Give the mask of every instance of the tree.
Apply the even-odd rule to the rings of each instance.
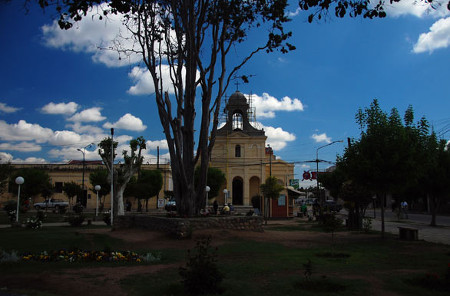
[[[284,53],[295,48],[286,41],[292,33],[284,31],[283,25],[290,20],[285,15],[287,0],[270,0],[240,1],[218,0],[214,1],[198,0],[172,1],[112,1],[90,0],[69,1],[68,0],[38,1],[42,9],[55,5],[57,12],[60,16],[59,24],[62,29],[70,29],[74,22],[81,20],[96,4],[105,3],[109,5],[96,6],[100,20],[110,14],[122,14],[124,24],[132,34],[136,48],[123,48],[124,43],[117,43],[117,51],[123,55],[139,53],[151,77],[155,88],[154,93],[162,126],[165,134],[170,154],[174,192],[177,203],[177,209],[181,215],[191,216],[198,214],[204,202],[204,191],[210,154],[214,144],[221,104],[221,100],[233,78],[242,67],[258,52],[271,52],[278,49]],[[243,46],[240,51],[242,58],[233,67],[229,67],[227,58],[245,41],[249,33],[255,30],[268,30],[267,39],[249,50]],[[194,185],[194,168],[200,166],[199,182]],[[200,103],[196,105],[197,89],[201,90]],[[170,78],[169,82],[162,79],[166,72]],[[197,113],[200,117],[197,122],[199,126],[194,128]],[[246,80],[247,76],[241,75],[242,80]],[[169,87],[174,95],[169,95]]]
[[[161,189],[163,184],[163,178],[160,170],[141,170],[137,179],[134,177],[130,179],[130,183],[127,187],[125,195],[128,196],[132,196],[138,199],[145,199],[146,203],[146,212],[148,212],[148,201],[152,196],[157,196]]]
[[[374,100],[369,107],[364,110],[360,109],[357,114],[356,118],[361,130],[361,136],[359,140],[355,140],[345,149],[345,153],[339,160],[339,165],[345,173],[349,180],[376,194],[381,204],[382,236],[384,236],[384,206],[385,198],[388,193],[400,192],[416,181],[420,173],[418,160],[420,155],[414,143],[417,135],[426,133],[426,125],[422,124],[415,127],[410,124],[409,113],[406,117],[406,126],[403,125],[397,110],[394,107],[389,115],[382,111],[377,100]]]
[[[225,174],[219,169],[217,168],[209,167],[208,169],[207,180],[207,184],[210,188],[210,190],[208,194],[208,199],[211,199],[219,195],[219,192],[223,185],[225,184],[226,178]],[[200,166],[195,169],[195,183],[197,183],[199,179],[200,170]],[[206,201],[205,197],[204,200]]]
[[[80,197],[83,195],[83,191],[81,185],[72,181],[73,182],[65,182],[63,186],[63,190],[66,195],[69,199],[70,208],[72,208],[73,200],[73,199],[75,196]]]
[[[166,1],[114,0],[38,0],[39,5],[43,8],[55,7],[59,17],[59,24],[62,29],[70,29],[75,21],[79,21],[92,9],[97,8],[99,20],[111,14],[122,14],[124,23],[133,36],[134,48],[122,48],[123,43],[117,42],[117,51],[123,55],[139,53],[151,77],[155,88],[155,97],[161,122],[167,141],[170,154],[175,197],[179,214],[189,216],[198,214],[202,206],[210,153],[214,145],[222,97],[225,93],[231,80],[244,65],[256,54],[262,51],[271,52],[278,49],[283,53],[296,48],[287,42],[292,32],[285,32],[284,26],[289,20],[286,15],[287,0],[268,0],[241,1],[221,0],[212,1],[202,0]],[[384,2],[380,2],[374,7],[369,4],[369,0],[299,0],[299,6],[304,10],[315,9],[308,19],[311,23],[315,16],[319,19],[334,7],[336,16],[343,17],[348,13],[351,17],[362,15],[370,18],[386,16],[383,8]],[[250,49],[243,46],[240,52],[243,58],[232,67],[228,67],[228,57],[239,45],[244,43],[249,33],[258,30],[267,30],[268,38]],[[200,161],[200,181],[194,185],[194,170]],[[201,108],[197,113],[195,101],[199,87],[201,91]],[[194,126],[197,114],[200,115],[197,141]],[[162,79],[167,72],[170,79],[169,84]],[[247,75],[240,76],[244,82],[248,80]],[[168,92],[169,86],[173,93],[171,97]],[[108,5],[97,6],[104,3]]]
[[[268,200],[272,199],[276,199],[279,197],[280,193],[284,188],[284,186],[278,183],[278,179],[273,176],[271,176],[266,179],[265,183],[260,185],[261,191],[264,198],[264,207],[265,217],[268,217]]]
[[[89,177],[90,183],[92,187],[91,188],[92,191],[96,192],[95,188],[96,184],[101,186],[101,188],[98,192],[100,205],[100,209],[103,209],[104,205],[105,196],[109,194],[110,192],[111,187],[110,182],[108,171],[104,169],[96,169],[94,172],[90,173]]]
[[[39,195],[46,195],[47,192],[52,189],[50,178],[47,172],[42,170],[31,168],[25,168],[16,170],[12,174],[9,183],[9,188],[10,192],[17,192],[19,186],[15,183],[15,179],[19,176],[22,176],[25,181],[21,186],[21,199],[32,197],[35,197]]]
[[[432,214],[430,225],[432,226],[436,226],[436,217],[437,211],[440,205],[443,202],[449,199],[450,195],[450,152],[447,147],[447,142],[444,140],[438,141],[435,134],[433,133],[428,138],[427,152],[428,160],[425,165],[425,172],[420,183],[426,188],[430,204],[431,216]]]
[[[131,177],[138,172],[143,160],[143,156],[141,154],[143,149],[147,149],[144,137],[139,137],[130,141],[130,155],[126,149],[122,153],[124,160],[124,164],[116,165],[112,164],[112,158],[115,158],[116,154],[112,155],[111,144],[114,146],[114,151],[118,144],[117,142],[112,143],[112,139],[108,137],[101,141],[98,145],[100,149],[98,151],[109,173],[109,179],[111,179],[111,173],[114,177],[113,216],[124,215],[123,193]]]
[[[0,163],[0,194],[5,191],[6,187],[6,186],[8,183],[8,178],[9,178],[12,171],[12,167],[10,163],[9,162],[7,163]]]

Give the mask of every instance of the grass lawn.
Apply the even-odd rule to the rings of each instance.
[[[383,241],[377,232],[370,234],[340,232],[334,248],[327,242],[328,234],[321,233],[314,225],[307,226],[299,224],[288,227],[276,226],[267,228],[261,238],[287,234],[289,239],[278,241],[248,238],[241,232],[237,237],[230,232],[212,237],[212,243],[217,249],[217,262],[220,272],[224,275],[222,295],[384,295],[386,291],[401,295],[448,295],[445,278],[450,260],[450,246],[430,243],[422,241],[406,242],[389,235]],[[92,250],[123,250],[128,249],[144,254],[148,252],[161,252],[162,260],[155,264],[118,263],[16,262],[0,263],[0,274],[13,275],[30,284],[17,287],[11,283],[12,276],[8,278],[0,277],[0,288],[5,287],[29,295],[98,295],[108,278],[104,274],[113,274],[115,289],[123,291],[123,295],[185,295],[178,269],[185,264],[187,245],[195,246],[195,239],[185,242],[166,237],[160,239],[167,240],[165,246],[149,240],[147,244],[135,243],[132,238],[119,238],[106,232],[106,227],[91,227],[91,231],[86,231],[87,227],[49,227],[37,230],[14,228],[0,229],[0,250],[15,250],[19,252],[36,252],[74,248]],[[45,281],[40,285],[33,285],[34,281],[45,279],[51,273],[51,280],[70,280],[80,283],[63,292]],[[286,244],[291,237],[311,240],[311,244]],[[311,273],[309,277],[305,277],[306,263],[311,262]],[[90,287],[86,292],[81,286]],[[346,256],[334,256],[334,254],[346,254]],[[322,243],[316,243],[315,236]],[[314,227],[310,232],[307,227]],[[440,289],[434,289],[441,284]]]

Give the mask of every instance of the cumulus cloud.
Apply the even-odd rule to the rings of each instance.
[[[167,150],[168,148],[167,140],[160,140],[152,141],[150,140],[146,142],[147,148],[147,150],[151,149],[152,150],[156,150],[158,146],[160,149],[164,149]]]
[[[21,109],[21,108],[12,107],[0,102],[0,111],[6,113],[13,113]]]
[[[4,152],[0,152],[0,163],[7,163],[12,161],[13,157],[11,154]]]
[[[65,147],[60,149],[54,148],[56,149],[51,149],[48,153],[52,158],[56,158],[61,159],[65,162],[72,160],[81,160],[83,159],[83,155],[80,151],[76,150],[81,148],[73,147]],[[90,151],[86,149],[85,154],[85,159],[88,160],[101,160],[101,159],[97,151],[97,150]]]
[[[19,163],[32,164],[43,164],[48,162],[43,158],[29,157],[25,159],[16,158],[11,161],[13,163],[21,164]]]
[[[78,108],[78,104],[74,102],[64,103],[56,103],[50,102],[50,103],[42,107],[41,110],[42,113],[51,114],[57,114],[70,115],[76,112]]]
[[[421,0],[403,0],[399,2],[394,2],[390,4],[386,4],[385,7],[388,16],[398,17],[405,15],[413,15],[420,18],[428,16],[440,18],[445,16],[450,15],[450,13],[447,8],[447,0],[437,0],[433,1],[433,6],[426,2]]]
[[[90,125],[83,125],[79,122],[76,122],[72,124],[67,124],[66,127],[71,128],[74,132],[79,133],[97,134],[101,134],[105,132],[104,131],[102,128],[96,126]]]
[[[94,108],[87,109],[75,114],[67,120],[70,120],[68,121],[81,122],[97,122],[105,120],[107,118],[102,116],[100,111],[103,109],[99,107],[92,107]]]
[[[331,138],[326,135],[326,133],[318,134],[315,133],[310,137],[316,141],[316,143],[331,143]]]
[[[40,125],[28,123],[24,120],[20,120],[17,124],[9,124],[4,121],[0,120],[0,140],[11,141],[29,141],[33,140],[39,143],[44,143],[53,135],[53,131],[51,129],[42,127]]]
[[[254,95],[251,96],[253,104],[256,112],[256,116],[258,119],[263,118],[275,118],[275,111],[304,111],[304,106],[300,100],[296,98],[292,99],[286,96],[279,100],[275,97],[271,96],[267,93],[263,93],[262,96]],[[249,99],[249,94],[245,96]]]
[[[295,141],[296,137],[294,134],[293,134],[283,130],[281,127],[276,128],[268,126],[263,126],[264,130],[265,130],[265,134],[267,137],[266,143],[270,145],[274,150],[280,150],[284,148],[287,144],[287,142]]]
[[[151,76],[147,68],[142,68],[135,66],[128,75],[133,82],[133,86],[130,87],[127,92],[132,95],[140,95],[151,94],[155,92],[155,87]],[[162,65],[161,68],[163,86],[162,89],[172,94],[174,93],[174,89],[172,81],[170,77],[170,67],[167,65]],[[182,75],[185,75],[185,70],[183,67]],[[197,70],[197,76],[200,74]]]
[[[94,62],[104,64],[109,67],[119,67],[139,62],[142,59],[136,47],[131,34],[122,24],[122,15],[109,14],[107,18],[103,18],[103,20],[99,20],[98,15],[101,11],[103,6],[94,6],[81,21],[77,22],[71,30],[61,30],[56,20],[50,25],[45,25],[41,28],[45,46],[78,52],[83,52],[91,54]],[[118,47],[127,49],[131,49],[128,54],[119,55],[117,51]]]
[[[1,143],[0,146],[0,150],[8,150],[24,152],[32,152],[41,151],[42,147],[33,143],[27,142],[22,142],[20,143]]]
[[[112,123],[108,122],[103,125],[104,128],[113,128],[129,130],[134,131],[142,131],[146,129],[146,126],[145,126],[140,118],[136,117],[129,113],[127,113],[119,119],[116,123]]]
[[[446,17],[448,18],[443,18],[437,21],[430,27],[429,32],[421,34],[413,48],[413,53],[419,53],[428,52],[431,54],[434,50],[442,48],[446,48],[450,46],[450,17]]]

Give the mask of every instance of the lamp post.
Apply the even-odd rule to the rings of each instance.
[[[225,188],[223,191],[225,198],[225,206],[227,204],[228,192],[227,188],[226,190]]]
[[[110,223],[112,227],[113,225],[113,204],[114,178],[114,143],[113,139],[114,133],[114,128],[111,128],[111,193],[110,191],[111,197],[111,208]]]
[[[338,141],[334,141],[322,146],[318,147],[316,151],[316,171],[317,189],[317,197],[318,199],[320,195],[319,184],[318,178],[319,162],[318,153],[319,149],[329,146],[336,143],[341,143],[344,141],[342,140],[336,140]]]
[[[24,182],[24,178],[20,176],[18,176],[15,180],[15,182],[18,186],[17,207],[16,210],[16,223],[18,223],[19,219],[19,213],[20,195],[20,190],[21,186]]]
[[[86,146],[82,149],[77,149],[77,151],[80,151],[83,155],[82,172],[82,190],[83,194],[82,196],[83,200],[80,202],[84,205],[82,206],[87,206],[84,204],[86,201],[86,193],[84,185],[85,167],[85,153],[86,148],[91,147],[91,145],[94,145],[94,143],[90,143],[90,144]]]
[[[96,198],[96,218],[98,215],[98,193],[101,189],[101,186],[99,185],[97,185],[94,187],[96,191],[97,200]]]
[[[205,207],[205,211],[207,210],[208,202],[208,195],[210,191],[210,187],[208,186],[205,187],[206,195],[206,200]]]

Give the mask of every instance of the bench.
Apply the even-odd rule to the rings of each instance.
[[[398,227],[399,231],[399,239],[404,240],[410,240],[410,241],[414,240],[418,240],[418,229],[414,228],[406,227]]]

